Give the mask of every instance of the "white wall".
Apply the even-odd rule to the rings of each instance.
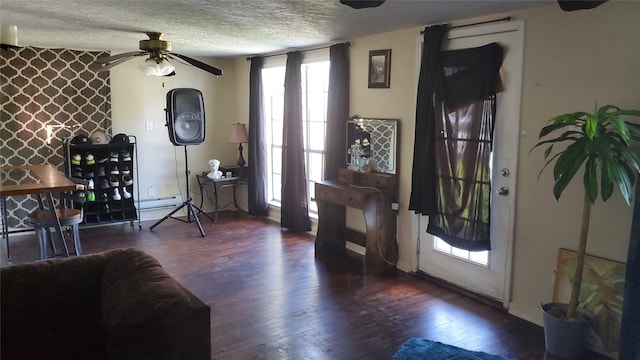
[[[640,41],[640,28],[637,24],[640,14],[640,3],[614,0],[588,11],[564,12],[555,4],[538,8],[477,19],[456,21],[453,25],[511,15],[516,20],[525,20],[523,91],[518,174],[515,229],[511,313],[533,322],[541,323],[540,303],[551,300],[553,272],[559,247],[575,249],[579,228],[582,194],[577,184],[568,189],[558,203],[553,199],[551,174],[546,172],[540,181],[535,180],[543,162],[540,154],[528,155],[529,149],[536,143],[538,130],[555,114],[592,109],[596,100],[600,104],[609,103],[628,108],[640,108]],[[408,272],[417,270],[416,244],[417,240],[416,215],[407,210],[410,193],[414,127],[417,59],[416,40],[422,27],[350,40],[351,74],[350,113],[368,117],[400,119],[398,165],[400,210],[398,214],[398,241],[400,253],[399,268]],[[594,206],[588,253],[625,262],[631,224],[632,212],[617,193],[608,203]],[[391,89],[367,89],[368,51],[391,48]],[[243,76],[238,84],[238,113],[248,110],[248,80]],[[350,227],[358,228],[362,214],[349,211],[347,218]],[[245,58],[236,60],[236,69],[240,72],[249,73]]]
[[[554,115],[576,111],[593,109],[596,104],[613,104],[626,108],[640,109],[640,69],[638,65],[640,58],[640,28],[637,23],[640,16],[640,2],[612,1],[590,11],[564,12],[553,6],[530,10],[517,14],[526,20],[525,51],[521,129],[523,133],[520,145],[515,240],[512,313],[540,323],[539,303],[551,300],[553,271],[559,246],[575,250],[579,231],[582,197],[580,178],[566,192],[558,202],[552,197],[552,172],[545,173],[540,181],[535,180],[543,162],[540,152],[528,156],[528,151],[536,143],[538,130]],[[587,253],[625,262],[632,218],[632,211],[617,192],[608,203],[597,202],[593,209]]]
[[[111,78],[113,134],[124,133],[137,136],[137,149],[139,169],[140,199],[149,199],[147,188],[151,186],[155,189],[155,198],[179,195],[186,198],[184,147],[174,145],[170,142],[165,121],[166,95],[169,90],[176,88],[194,88],[202,91],[204,103],[206,128],[205,142],[199,145],[187,146],[189,168],[191,175],[190,187],[192,196],[199,200],[197,184],[194,175],[209,170],[208,160],[214,158],[220,159],[222,165],[234,165],[238,156],[237,144],[227,143],[231,123],[246,122],[245,118],[236,118],[235,94],[236,82],[234,75],[234,61],[230,59],[199,59],[224,70],[224,75],[217,77],[193,67],[176,63],[176,75],[172,77],[156,77],[143,75],[136,67],[143,59],[133,59],[111,69]],[[168,210],[155,214],[142,214],[143,220],[161,217]],[[146,121],[153,121],[153,131],[146,131]],[[211,209],[210,202],[205,201],[204,209]],[[227,199],[223,197],[220,203],[226,203]]]

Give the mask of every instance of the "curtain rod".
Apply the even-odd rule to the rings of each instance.
[[[473,23],[455,26],[450,27],[449,29],[453,29],[467,27],[471,26],[480,25],[497,22],[507,21],[511,21],[513,19],[509,16],[501,18],[492,20],[491,20]],[[419,34],[424,34],[424,30],[419,32],[421,33]]]
[[[293,50],[285,52],[266,55],[261,56],[259,55],[253,56],[256,57],[262,57],[262,58],[278,56],[285,55],[289,52],[294,51],[299,51],[304,52],[318,50],[329,48],[336,44],[331,44],[333,45],[329,45],[318,47],[301,50]],[[350,42],[348,40],[346,43],[345,41],[346,46],[350,46]],[[246,60],[249,61],[253,58],[251,57],[247,57]],[[338,44],[340,43],[335,43]]]

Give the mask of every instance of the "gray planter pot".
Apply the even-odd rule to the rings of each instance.
[[[555,356],[562,359],[576,359],[583,358],[585,339],[591,324],[592,316],[586,310],[578,308],[577,312],[582,316],[583,320],[568,320],[553,315],[548,311],[555,308],[561,308],[565,314],[568,305],[561,303],[550,303],[542,305],[543,314],[546,351]]]

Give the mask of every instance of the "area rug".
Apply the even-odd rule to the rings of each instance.
[[[392,360],[414,360],[418,359],[441,360],[509,360],[509,359],[501,356],[488,354],[480,351],[472,351],[445,344],[425,339],[413,338],[403,344],[393,357]]]

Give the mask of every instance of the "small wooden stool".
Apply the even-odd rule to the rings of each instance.
[[[49,210],[36,210],[28,215],[29,220],[37,234],[40,246],[40,260],[45,260],[47,257],[47,241],[48,241],[54,253],[56,252],[52,238],[50,228],[55,227],[55,219],[53,219]],[[83,220],[83,214],[81,209],[59,208],[55,210],[60,222],[61,227],[69,227],[72,229],[71,233],[73,238],[75,251],[75,255],[82,255],[82,250],[79,233],[79,225]]]

